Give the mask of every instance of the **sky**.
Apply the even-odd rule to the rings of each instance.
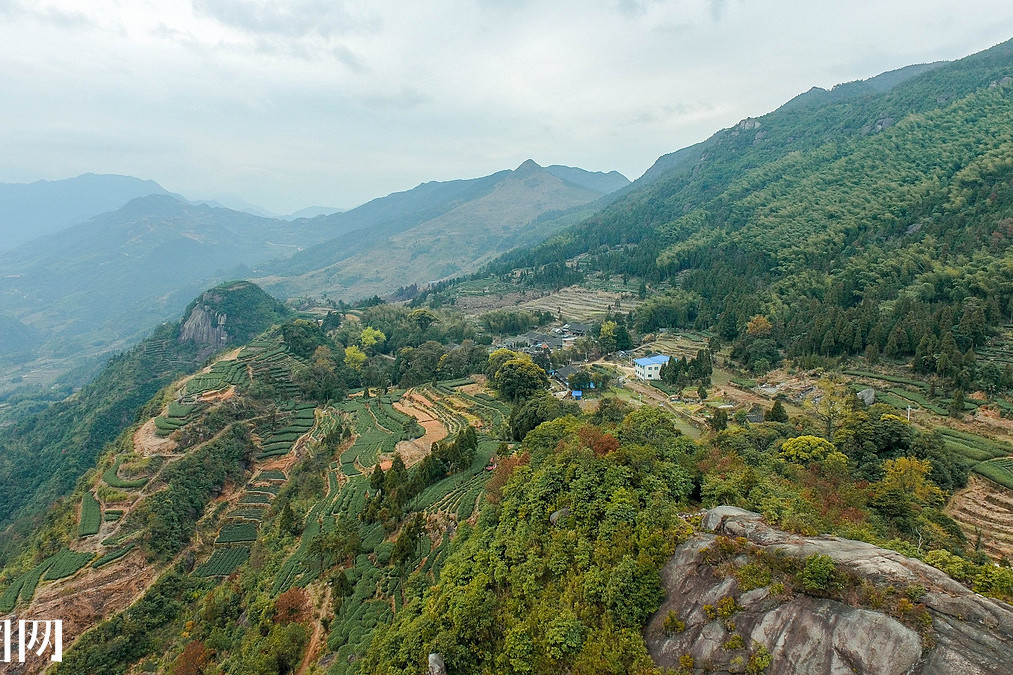
[[[816,0],[538,0],[428,0],[355,2],[342,0],[38,0],[0,0],[0,183],[66,178],[88,172],[135,175],[193,199],[216,199],[228,205],[254,204],[279,214],[314,205],[348,208],[426,181],[476,177],[520,165],[525,159],[639,176],[661,155],[691,145],[746,117],[764,114],[808,88],[866,78],[907,64],[959,58],[1013,37],[1013,3],[1001,0]]]

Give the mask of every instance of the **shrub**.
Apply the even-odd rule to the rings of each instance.
[[[840,576],[833,559],[826,555],[815,554],[805,558],[805,566],[800,575],[801,584],[806,591],[821,594],[827,594],[840,588],[841,584]]]
[[[680,633],[684,631],[686,627],[685,622],[673,611],[669,611],[663,622],[663,630],[666,635],[672,635]]]
[[[737,633],[731,636],[723,645],[723,649],[727,651],[741,649],[745,646],[743,637]]]
[[[754,643],[755,649],[746,666],[746,673],[749,675],[759,675],[772,665],[773,657],[765,646],[760,644]]]

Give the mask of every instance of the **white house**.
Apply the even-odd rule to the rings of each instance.
[[[657,355],[649,357],[634,359],[635,373],[640,380],[661,380],[660,371],[662,365],[668,363],[671,357],[666,355]]]

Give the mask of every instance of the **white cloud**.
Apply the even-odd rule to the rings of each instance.
[[[916,62],[957,58],[1013,36],[1013,6],[998,1],[962,2],[922,1],[822,3],[763,0],[622,0],[605,4],[560,0],[542,3],[459,0],[378,3],[319,0],[197,0],[190,4],[162,0],[0,1],[0,41],[6,46],[0,66],[0,157],[0,180],[59,178],[85,171],[126,173],[156,179],[170,189],[205,198],[233,192],[275,211],[290,211],[309,204],[351,205],[428,180],[477,176],[519,164],[525,158],[639,175],[660,155],[702,139],[748,115],[761,114],[814,85],[829,86]]]

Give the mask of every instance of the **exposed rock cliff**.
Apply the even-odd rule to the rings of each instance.
[[[288,315],[288,311],[285,307],[254,284],[246,281],[237,281],[221,285],[206,291],[196,298],[187,309],[180,325],[179,342],[192,342],[206,347],[209,353],[231,344],[240,344]]]
[[[771,527],[758,514],[731,507],[719,507],[704,513],[703,528],[715,534],[699,533],[680,546],[661,572],[667,597],[644,631],[651,657],[660,665],[690,671],[756,672],[825,674],[848,673],[1009,673],[1013,667],[1013,607],[978,595],[938,570],[915,559],[862,542],[829,537],[798,537]]]
[[[204,345],[215,346],[223,346],[228,340],[228,335],[225,330],[227,315],[218,313],[206,305],[198,305],[192,309],[181,326],[180,333],[180,341],[189,341]]]

